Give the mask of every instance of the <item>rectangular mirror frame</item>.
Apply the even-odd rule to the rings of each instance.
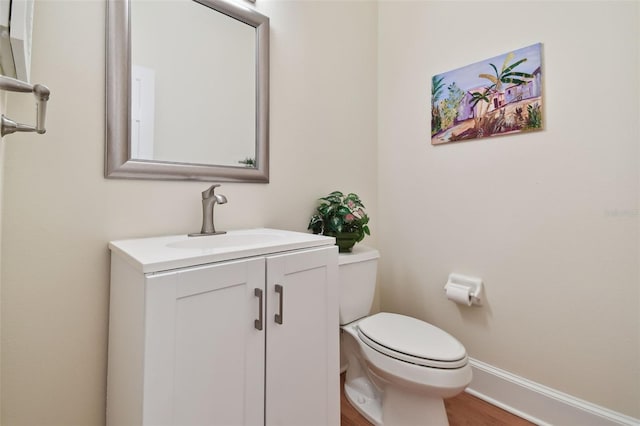
[[[166,162],[132,159],[130,153],[130,90],[131,82],[130,25],[129,0],[107,0],[106,73],[106,132],[105,177],[110,178],[176,180],[191,180],[233,182],[248,182],[267,183],[269,179],[269,18],[250,8],[224,0],[194,0],[208,7],[256,28],[256,168]],[[184,90],[198,91],[185,76],[182,83]]]

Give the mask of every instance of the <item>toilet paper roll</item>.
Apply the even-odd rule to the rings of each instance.
[[[471,292],[470,287],[449,282],[445,285],[446,294],[447,298],[457,303],[466,305],[470,307],[472,303],[470,291]]]

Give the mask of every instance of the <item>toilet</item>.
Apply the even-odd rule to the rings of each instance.
[[[351,253],[339,253],[341,352],[342,371],[346,371],[344,388],[347,399],[365,418],[377,426],[424,426],[449,425],[443,399],[460,394],[471,381],[472,374],[465,348],[459,341],[444,331],[423,321],[407,316],[384,312],[368,316],[374,295],[379,254],[377,250],[358,244]]]

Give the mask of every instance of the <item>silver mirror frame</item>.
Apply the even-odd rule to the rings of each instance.
[[[132,159],[130,145],[130,86],[131,76],[130,7],[129,0],[107,0],[106,73],[106,132],[105,177],[110,178],[217,181],[224,182],[246,182],[269,183],[269,18],[252,9],[224,0],[193,0],[210,8],[256,28],[256,168],[183,163]],[[191,89],[188,82],[186,78],[183,82],[186,91]]]

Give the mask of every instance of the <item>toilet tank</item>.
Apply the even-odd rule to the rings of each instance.
[[[360,245],[356,245],[350,253],[339,253],[339,260],[340,312],[340,325],[344,325],[368,315],[372,306],[376,284],[377,266],[379,255],[378,251],[369,247]]]

